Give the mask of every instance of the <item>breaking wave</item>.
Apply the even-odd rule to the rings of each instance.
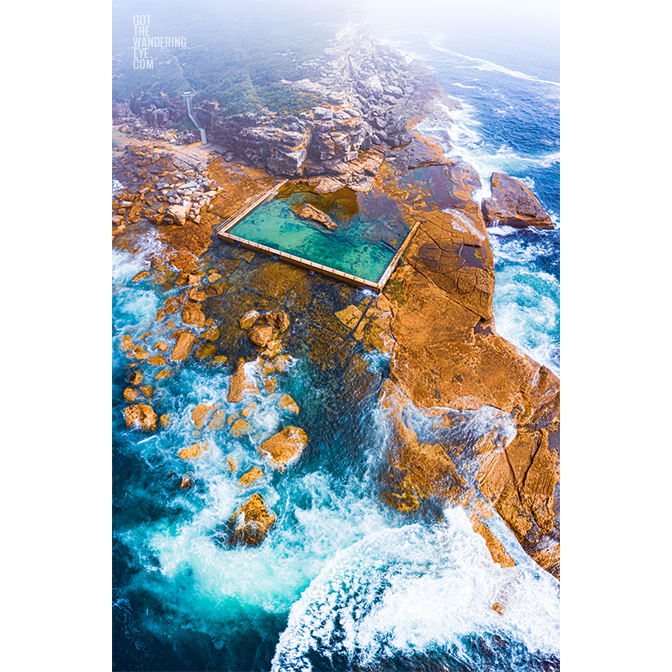
[[[494,563],[482,538],[474,532],[463,509],[445,509],[444,521],[430,528],[418,524],[377,532],[332,557],[291,610],[286,630],[281,635],[272,664],[272,671],[309,672],[328,669],[439,669],[521,671],[559,669],[559,582],[529,562],[513,568],[503,568]],[[443,663],[432,668],[426,668],[427,661]]]

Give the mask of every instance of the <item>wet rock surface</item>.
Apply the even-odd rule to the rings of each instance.
[[[543,229],[552,229],[554,226],[550,217],[530,190],[523,182],[504,173],[494,172],[491,178],[491,188],[492,196],[482,201],[482,210],[487,226],[505,225],[520,228],[531,226]]]
[[[126,424],[129,428],[140,429],[147,431],[152,431],[156,430],[157,424],[157,415],[151,405],[143,404],[136,404],[125,408],[124,412]]]
[[[284,429],[267,440],[258,447],[259,452],[263,455],[267,456],[272,467],[282,469],[299,457],[308,443],[308,437],[305,431],[298,427],[291,426]]]
[[[258,546],[275,523],[277,517],[269,512],[262,497],[255,493],[242,505],[232,515],[228,523],[228,536],[230,545],[237,545]]]

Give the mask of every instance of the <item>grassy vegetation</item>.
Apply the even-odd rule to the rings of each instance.
[[[279,82],[283,80],[295,81],[306,78],[316,81],[320,75],[314,67],[302,67],[303,62],[322,58],[325,47],[334,34],[335,24],[313,24],[309,16],[289,16],[277,9],[275,14],[249,12],[239,15],[224,11],[219,4],[205,2],[200,6],[202,10],[196,18],[195,6],[189,11],[187,5],[170,6],[156,2],[144,2],[141,8],[132,8],[134,13],[145,12],[152,15],[149,36],[186,37],[187,48],[148,48],[148,55],[153,58],[153,70],[133,69],[133,27],[131,9],[119,2],[114,5],[113,37],[114,63],[113,94],[114,100],[122,100],[146,91],[157,93],[162,91],[172,97],[181,95],[184,90],[194,90],[196,103],[206,100],[217,101],[221,114],[228,115],[260,110],[266,108],[276,112],[297,113],[319,103],[320,96],[295,90]]]

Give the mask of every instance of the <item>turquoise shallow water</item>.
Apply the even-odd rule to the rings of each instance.
[[[338,225],[336,229],[330,230],[318,223],[302,219],[291,210],[292,205],[310,201],[310,193],[296,193],[286,198],[276,198],[261,205],[235,225],[227,232],[250,241],[266,245],[287,253],[354,275],[373,282],[379,281],[410,229],[404,223],[397,206],[392,200],[380,195],[358,195],[358,213],[348,218],[336,204],[326,211]],[[383,219],[373,218],[378,216],[378,211],[383,210]]]

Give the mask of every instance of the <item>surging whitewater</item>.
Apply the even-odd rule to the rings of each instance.
[[[326,660],[337,669],[372,666],[381,661],[411,658],[419,654],[429,655],[435,660],[465,665],[467,669],[533,670],[538,656],[547,659],[559,656],[559,581],[529,561],[514,568],[503,568],[494,563],[483,539],[473,531],[464,510],[455,508],[444,510],[444,521],[429,528],[418,524],[375,533],[341,552],[328,562],[291,610],[287,629],[281,636],[273,662],[273,671],[313,672],[315,661],[322,661],[316,669],[324,669]],[[505,648],[492,645],[498,637],[507,641]],[[492,654],[489,660],[484,657],[479,642]]]

